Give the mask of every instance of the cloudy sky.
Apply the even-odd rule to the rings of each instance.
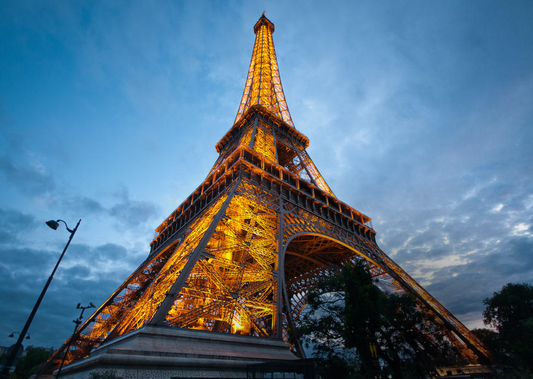
[[[252,28],[264,9],[276,27],[274,38],[286,99],[296,127],[311,139],[308,151],[337,197],[371,217],[382,249],[419,281],[468,327],[481,326],[482,300],[509,282],[533,282],[533,3],[529,1],[245,1],[0,1],[0,347],[16,342],[7,335],[21,330],[69,235],[63,226],[54,232],[43,223],[50,219],[64,219],[72,229],[80,218],[82,222],[31,327],[31,345],[58,347],[72,332],[77,302],[101,304],[147,255],[154,229],[201,183],[217,156],[214,146],[233,123],[242,94],[255,36]]]

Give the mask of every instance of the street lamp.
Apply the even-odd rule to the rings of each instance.
[[[13,338],[15,333],[19,334],[19,335],[21,334],[17,331],[12,332],[9,336],[11,338]],[[30,339],[30,335],[28,332],[25,338],[26,339]]]
[[[70,234],[68,241],[42,291],[37,301],[34,306],[32,311],[24,327],[20,333],[17,341],[8,357],[5,365],[2,371],[1,376],[2,379],[8,379],[10,369],[22,348],[22,342],[31,324],[36,313],[47,290],[60,263],[68,248],[73,237],[76,232],[81,221],[81,218],[73,230],[69,229],[67,223],[62,220],[55,221],[51,220],[46,222],[48,226],[55,230],[59,227],[59,222],[63,222],[65,225],[67,230]]]
[[[76,324],[75,325],[74,332],[73,333],[67,344],[63,357],[56,376],[56,379],[58,379],[67,356],[68,352],[73,341],[75,340],[76,332],[79,326],[82,322],[83,316],[85,309],[93,308],[97,308],[96,307],[91,301],[88,306],[81,306],[81,303],[78,303],[76,308],[81,309],[81,313],[79,317],[72,322]]]

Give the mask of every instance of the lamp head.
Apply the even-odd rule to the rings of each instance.
[[[59,225],[58,221],[50,220],[45,223],[51,228],[55,230],[57,230],[57,229]]]
[[[90,307],[95,308],[97,307],[91,302],[89,303]]]
[[[12,333],[8,336],[11,338],[15,337],[14,336],[14,333]]]
[[[25,338],[26,339],[30,339],[30,335],[29,332]]]

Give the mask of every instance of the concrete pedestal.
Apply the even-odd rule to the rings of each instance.
[[[289,346],[280,340],[202,331],[153,326],[149,325],[102,345],[87,358],[64,367],[61,374],[61,379],[87,379],[93,371],[102,374],[113,372],[117,377],[128,379],[214,378],[246,378],[248,365],[258,363],[283,360],[289,361],[299,359],[289,351]]]

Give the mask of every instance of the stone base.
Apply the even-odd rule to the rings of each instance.
[[[93,371],[104,375],[113,372],[116,377],[127,379],[221,378],[246,378],[248,365],[271,361],[289,361],[298,359],[289,349],[288,345],[281,340],[184,329],[180,329],[148,325],[140,329],[102,345],[87,358],[64,367],[61,373],[61,379],[87,379]]]

